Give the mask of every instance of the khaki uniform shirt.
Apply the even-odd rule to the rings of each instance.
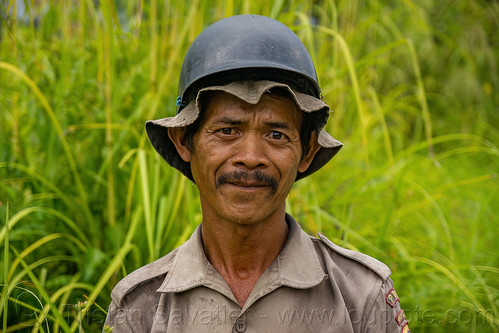
[[[119,282],[112,292],[112,300],[105,324],[115,328],[113,332],[302,332],[408,332],[407,322],[391,280],[389,268],[382,263],[368,256],[339,247],[322,235],[318,238],[307,235],[292,217],[287,215],[286,219],[289,226],[288,238],[280,254],[261,276],[251,292],[243,308],[239,306],[227,283],[209,262],[204,253],[199,226],[187,242],[164,257],[135,271]]]

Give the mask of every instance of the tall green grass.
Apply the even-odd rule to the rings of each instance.
[[[127,273],[167,253],[187,239],[201,219],[196,187],[165,164],[149,145],[142,126],[146,120],[174,114],[177,83],[182,58],[191,42],[206,26],[226,16],[245,13],[268,15],[288,25],[305,43],[315,62],[325,101],[335,110],[326,128],[346,146],[322,171],[296,183],[288,199],[288,209],[309,233],[322,232],[342,246],[361,251],[388,263],[412,330],[423,332],[499,332],[499,294],[498,191],[499,149],[498,116],[499,3],[492,1],[359,1],[353,0],[229,1],[63,1],[11,2],[0,3],[0,193],[1,294],[0,307],[2,331],[100,331],[113,286]]]

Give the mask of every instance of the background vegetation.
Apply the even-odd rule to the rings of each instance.
[[[0,1],[0,167],[1,331],[100,331],[113,287],[127,273],[157,258],[184,242],[202,219],[195,187],[171,168],[154,152],[145,136],[144,121],[174,114],[177,82],[182,59],[190,43],[207,25],[227,16],[244,13],[262,14],[281,20],[300,36],[314,59],[325,99],[335,111],[326,129],[346,145],[334,160],[317,174],[296,183],[287,206],[309,233],[322,232],[340,245],[369,254],[388,264],[413,332],[499,332],[498,155],[498,116],[499,2],[490,0],[414,0],[218,1],[185,0],[117,1],[5,1]]]

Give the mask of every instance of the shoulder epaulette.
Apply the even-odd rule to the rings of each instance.
[[[175,249],[163,257],[136,270],[129,274],[118,283],[114,288],[111,294],[112,299],[119,305],[127,294],[132,291],[140,285],[160,276],[167,274],[171,267],[173,260],[178,249]]]
[[[319,233],[319,237],[322,242],[328,247],[337,253],[343,256],[353,260],[367,267],[373,271],[384,280],[385,280],[391,275],[391,271],[388,266],[381,262],[369,256],[362,253],[346,249],[335,244],[326,237]]]

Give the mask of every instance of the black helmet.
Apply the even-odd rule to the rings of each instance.
[[[223,19],[206,28],[193,42],[188,50],[184,59],[179,79],[177,103],[177,113],[186,105],[195,98],[198,90],[209,85],[221,85],[243,78],[247,80],[272,80],[286,84],[297,90],[320,99],[321,95],[316,73],[312,59],[300,39],[285,25],[271,18],[257,15],[240,15]]]

